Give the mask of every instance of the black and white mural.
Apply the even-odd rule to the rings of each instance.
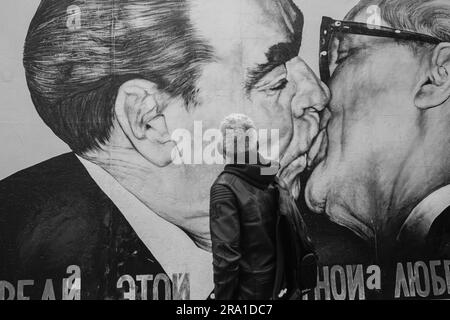
[[[0,300],[195,300],[214,299],[215,284],[210,223],[210,188],[225,166],[220,123],[231,114],[245,114],[253,123],[260,153],[275,164],[273,173],[289,190],[305,222],[318,258],[317,286],[296,297],[305,300],[438,299],[450,297],[450,140],[447,136],[450,119],[450,1],[426,0],[137,0],[5,0],[4,26],[0,48],[0,140],[5,149],[0,158]]]

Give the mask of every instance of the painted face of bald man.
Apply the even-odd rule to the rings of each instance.
[[[329,142],[326,157],[316,168],[306,188],[306,197],[310,208],[319,213],[325,213],[334,221],[350,229],[386,255],[392,250],[400,230],[413,209],[432,192],[447,184],[450,180],[448,147],[449,143],[448,128],[449,115],[448,102],[450,81],[447,72],[449,57],[448,43],[420,46],[411,40],[407,42],[399,42],[392,38],[350,34],[344,34],[340,40],[336,52],[337,64],[329,69],[333,71],[329,85],[332,93],[329,109],[332,115],[327,131]],[[421,19],[425,16],[420,10],[441,10],[438,6],[422,6],[422,1],[405,2],[402,10],[412,10],[415,6],[415,16]],[[370,22],[370,10],[365,10],[373,1],[362,1],[367,5],[347,19],[361,23]],[[440,21],[428,11],[429,26]],[[392,25],[380,19],[383,26],[392,28]],[[405,12],[404,17],[414,16]]]

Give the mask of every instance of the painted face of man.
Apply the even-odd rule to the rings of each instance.
[[[271,130],[277,130],[279,134],[279,157],[287,179],[292,181],[307,166],[307,154],[320,130],[319,125],[319,115],[330,98],[328,88],[318,79],[307,65],[298,56],[302,34],[303,18],[298,8],[290,0],[226,0],[194,0],[190,2],[191,19],[200,36],[211,44],[215,53],[215,61],[203,66],[203,73],[198,82],[197,106],[187,109],[176,103],[169,104],[163,112],[170,133],[182,127],[194,133],[194,122],[202,122],[203,131],[213,128],[219,128],[221,121],[231,113],[245,114],[253,120],[257,129],[267,129],[270,137]],[[174,206],[190,202],[192,209],[207,213],[210,187],[217,175],[223,167],[204,164],[172,168],[176,173],[169,183],[177,185],[178,192],[173,196],[178,199]],[[269,141],[269,145],[277,141]]]
[[[436,144],[445,144],[446,138],[437,130],[442,130],[444,118],[435,117],[443,108],[424,110],[417,107],[417,94],[427,82],[428,55],[412,49],[409,45],[387,38],[357,35],[345,35],[340,40],[336,52],[336,63],[330,66],[332,77],[329,85],[333,96],[329,105],[331,116],[327,131],[329,142],[325,159],[317,166],[307,186],[306,196],[309,207],[319,213],[326,212],[333,221],[349,228],[367,241],[376,241],[382,238],[393,239],[407,216],[419,199],[423,199],[428,191],[436,187],[443,174],[441,165],[432,165],[448,160],[448,155],[436,150]],[[367,16],[359,13],[353,21],[366,23]]]

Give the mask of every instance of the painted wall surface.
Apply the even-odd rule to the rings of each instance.
[[[237,141],[259,142],[257,151],[273,165],[261,169],[261,176],[278,177],[285,184],[299,208],[319,258],[316,288],[303,292],[302,300],[439,299],[450,296],[450,139],[447,134],[450,117],[450,51],[449,6],[437,0],[435,6],[419,0],[368,1],[345,22],[328,21],[326,32],[321,34],[322,16],[343,19],[358,0],[211,0],[161,1],[145,0],[113,1],[103,0],[3,0],[0,15],[0,199],[0,299],[205,299],[233,287],[244,292],[236,274],[245,274],[245,242],[258,241],[240,231],[251,212],[271,206],[260,190],[249,187],[225,203],[227,189],[215,195],[211,187],[225,165],[223,153],[235,147],[235,140],[222,140],[226,128],[243,135]]]

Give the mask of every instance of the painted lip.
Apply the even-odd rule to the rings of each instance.
[[[280,163],[283,168],[289,165],[300,157],[308,154],[320,134],[320,131],[309,143],[309,145],[297,145],[297,148],[294,148],[292,144],[301,142],[297,136],[295,135],[299,133],[294,129],[292,133],[291,139],[286,148],[281,155],[280,159],[281,159]],[[311,107],[306,109],[303,114],[297,119],[303,119],[308,122],[313,122],[320,128],[321,119],[320,112],[315,108]],[[296,125],[294,122],[294,127]]]
[[[309,208],[315,213],[320,214],[325,214],[325,212],[327,205],[327,198],[328,196],[326,192],[319,200],[313,196],[311,189],[311,179],[307,184],[305,192],[305,200],[308,207]]]
[[[325,214],[329,190],[329,185],[322,181],[324,178],[324,171],[325,169],[329,146],[327,129],[322,129],[312,147],[311,152],[308,156],[308,169],[312,171],[312,175],[308,180],[305,191],[305,200],[308,207],[314,212],[320,214]]]
[[[319,120],[319,133],[315,138],[308,152],[308,169],[312,170],[316,166],[322,161],[326,158],[329,141],[328,136],[328,126],[331,122],[332,114],[328,108],[324,108],[319,114],[320,115]]]
[[[307,154],[307,167],[310,169],[314,168],[317,164],[324,160],[326,156],[326,152],[328,145],[328,139],[326,129],[322,129],[316,137],[311,146]]]

